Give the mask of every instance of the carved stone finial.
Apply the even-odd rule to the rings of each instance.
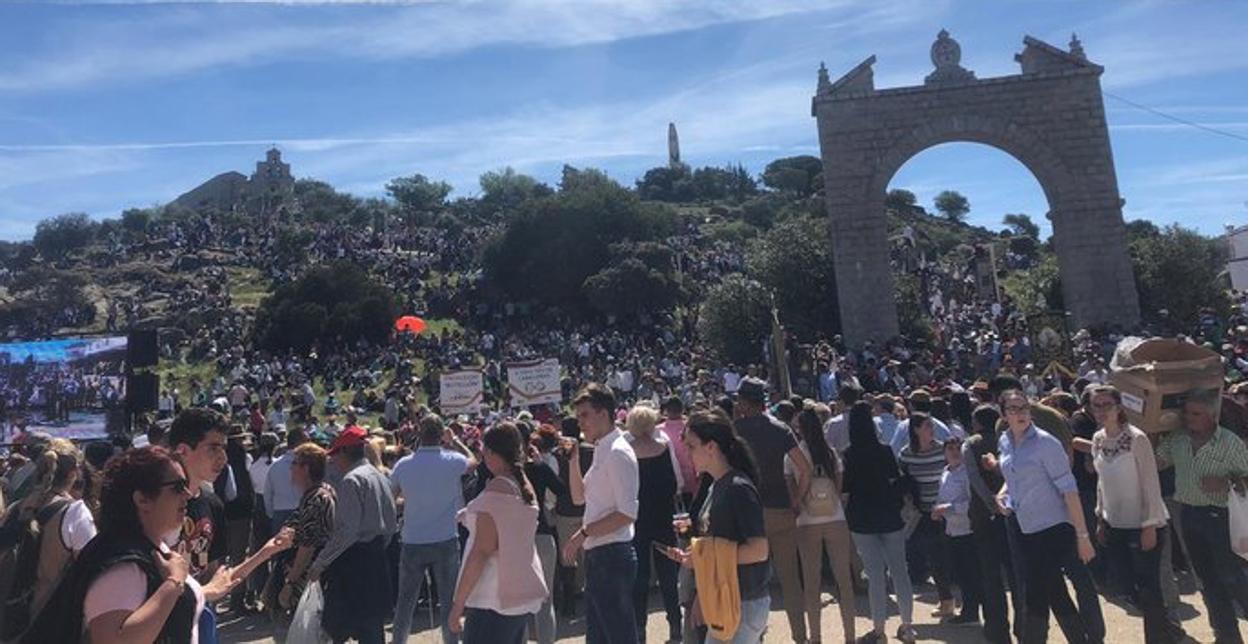
[[[961,54],[960,44],[950,36],[947,30],[942,29],[939,33],[931,48],[930,57],[935,68],[934,72],[926,77],[927,84],[933,84],[974,80],[974,74],[960,66]]]
[[[1081,42],[1075,33],[1073,33],[1069,44],[1069,50],[1072,55],[1078,58],[1086,60],[1086,56]]]
[[[825,64],[821,61],[818,74],[817,94],[824,94],[831,90],[831,84],[828,71]]]

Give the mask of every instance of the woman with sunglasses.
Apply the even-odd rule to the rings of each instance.
[[[998,400],[1008,426],[999,439],[1000,469],[1005,481],[996,499],[1002,513],[1016,515],[1021,532],[1021,544],[1025,553],[1023,576],[1025,582],[1027,615],[1021,641],[1025,644],[1038,644],[1047,641],[1050,610],[1056,616],[1068,641],[1083,643],[1094,639],[1067,592],[1063,566],[1076,557],[1085,564],[1094,557],[1094,553],[1067,453],[1061,442],[1051,434],[1036,427],[1031,418],[1031,406],[1025,394],[1019,389],[1010,389],[1001,393]]]
[[[1128,423],[1120,406],[1121,394],[1114,386],[1098,385],[1090,388],[1089,396],[1090,408],[1099,427],[1092,439],[1092,460],[1098,476],[1096,493],[1097,540],[1105,546],[1107,558],[1119,564],[1116,569],[1123,572],[1128,588],[1143,613],[1145,642],[1151,644],[1172,643],[1174,632],[1165,609],[1160,586],[1160,554],[1165,544],[1166,527],[1169,516],[1162,497],[1154,452],[1147,434]]]
[[[189,561],[166,546],[163,539],[181,528],[190,496],[188,479],[181,465],[162,447],[133,449],[110,460],[104,472],[96,537],[84,548],[22,641],[35,642],[65,642],[85,639],[95,644],[123,644],[160,642],[198,642],[198,621],[206,602],[216,601],[227,595],[238,580],[229,568],[221,567],[207,584],[201,586],[189,574]]]

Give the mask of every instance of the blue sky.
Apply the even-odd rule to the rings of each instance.
[[[249,172],[271,142],[280,145],[296,176],[321,179],[356,195],[380,195],[388,178],[417,172],[451,182],[460,196],[475,194],[480,173],[507,165],[553,183],[562,164],[599,167],[626,184],[666,159],[666,123],[677,122],[685,161],[696,166],[742,162],[755,173],[777,156],[819,153],[809,106],[821,60],[835,78],[874,53],[877,88],[920,84],[931,67],[927,53],[937,31],[946,27],[962,45],[963,64],[982,78],[1018,73],[1014,58],[1026,33],[1063,48],[1076,31],[1090,59],[1105,66],[1105,91],[1248,138],[1248,62],[1242,29],[1248,22],[1248,2],[850,2],[845,0],[684,2],[649,0],[499,0],[487,2],[256,3],[122,2],[6,3],[0,7],[0,239],[29,239],[40,218],[80,210],[98,217],[117,216],[123,208],[164,203],[221,171]],[[1211,234],[1248,219],[1248,141],[1208,134],[1105,98],[1126,218],[1181,223]],[[910,188],[926,205],[941,188],[959,189],[972,201],[971,222],[997,228],[1004,212],[1027,212],[1044,225],[1047,206],[1035,178],[1007,154],[976,144],[951,144],[926,150],[902,167],[891,186]]]

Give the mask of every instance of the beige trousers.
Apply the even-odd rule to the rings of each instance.
[[[796,516],[791,510],[764,508],[764,528],[770,551],[771,564],[779,578],[783,597],[783,604],[789,623],[793,641],[802,642],[807,640],[802,590],[799,578],[799,562],[798,558]]]
[[[839,594],[839,605],[844,641],[855,640],[855,593],[852,581],[851,564],[854,550],[846,522],[836,521],[827,523],[797,527],[798,547],[801,561],[806,613],[812,640],[821,640],[821,585],[822,557],[825,551],[831,564]]]

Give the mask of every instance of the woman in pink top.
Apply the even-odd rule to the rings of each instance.
[[[683,435],[685,427],[684,404],[680,397],[672,396],[663,402],[662,411],[667,418],[659,427],[667,438],[679,467],[680,479],[680,485],[679,490],[685,498],[686,507],[690,502],[692,496],[698,489],[698,479],[694,469],[692,459],[684,442]]]
[[[485,463],[493,477],[482,493],[461,511],[460,520],[470,533],[449,619],[451,632],[461,633],[464,644],[489,643],[523,644],[528,617],[538,611],[548,594],[535,544],[538,510],[533,492],[523,472],[522,438],[514,423],[503,422],[489,429],[483,436],[483,455]],[[507,539],[499,539],[499,530],[506,530]]]

